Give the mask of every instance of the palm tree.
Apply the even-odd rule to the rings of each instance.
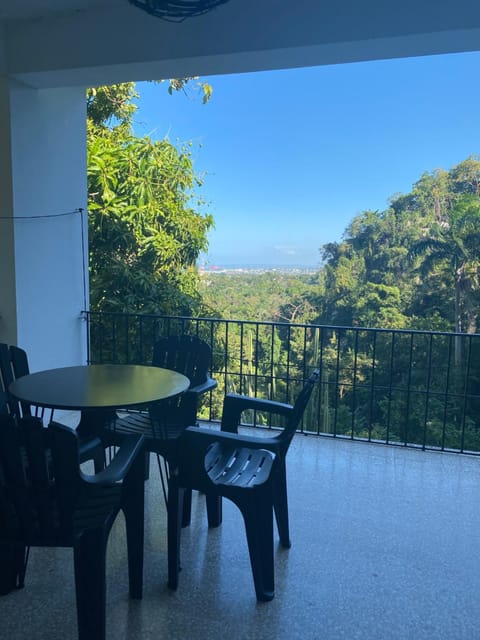
[[[429,236],[417,241],[410,249],[411,258],[423,258],[418,269],[421,275],[425,277],[438,269],[448,272],[453,279],[454,287],[455,321],[455,333],[465,332],[476,333],[478,312],[473,302],[473,294],[480,289],[480,198],[470,194],[464,196],[447,212],[442,220],[431,227]],[[459,338],[456,339],[456,364],[460,361]]]

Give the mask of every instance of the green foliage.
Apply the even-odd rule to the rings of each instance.
[[[480,294],[480,161],[473,156],[448,171],[438,170],[422,175],[409,194],[395,196],[386,212],[366,211],[355,217],[345,232],[342,242],[328,244],[323,246],[324,270],[323,310],[317,317],[318,322],[353,326],[407,328],[439,328],[472,333],[476,331]]]
[[[113,124],[122,125],[129,127],[131,125],[133,116],[136,110],[136,106],[134,100],[139,97],[135,89],[135,82],[126,83],[87,89],[87,116],[90,127],[107,128]]]
[[[447,212],[441,221],[433,224],[428,235],[419,240],[411,247],[410,254],[415,258],[421,258],[418,268],[424,283],[435,278],[444,286],[449,285],[454,290],[455,308],[455,332],[462,332],[465,326],[469,333],[475,333],[478,311],[475,307],[474,299],[478,294],[480,283],[479,241],[480,237],[480,202],[477,196],[467,194],[462,196]]]
[[[200,252],[207,248],[207,233],[213,224],[213,217],[198,210],[203,205],[194,192],[201,184],[201,180],[195,175],[189,147],[178,149],[167,140],[154,141],[148,137],[137,137],[132,133],[131,123],[136,108],[133,101],[137,95],[133,83],[88,90],[87,94],[88,124],[88,168],[91,308],[96,310],[153,312],[190,314],[199,311],[200,301],[197,291],[198,275],[195,264]]]
[[[256,327],[240,322],[217,325],[215,336],[221,353],[228,354],[217,366],[232,390],[271,397],[286,390],[291,379],[299,379],[308,368],[321,364],[322,375],[319,393],[312,398],[310,428],[335,435],[446,448],[479,450],[478,405],[473,387],[480,377],[474,352],[478,347],[478,337],[396,331],[406,329],[446,332],[454,330],[475,334],[480,300],[480,161],[472,157],[448,171],[438,170],[422,175],[408,194],[394,196],[387,211],[365,211],[353,219],[340,242],[323,246],[324,265],[318,274],[299,277],[274,273],[254,274],[207,274],[202,277],[202,294],[216,316],[265,321]],[[352,330],[347,327],[380,327],[382,331]],[[269,324],[279,320],[285,324]]]
[[[290,322],[308,322],[315,317],[317,310],[312,308],[311,299],[319,289],[315,276],[307,274],[293,274],[268,271],[263,273],[242,272],[238,273],[222,273],[206,272],[201,275],[200,292],[206,308],[210,309],[210,315],[231,319]]]
[[[88,92],[89,177],[92,307],[103,310],[157,312],[173,315],[221,317],[226,321],[141,316],[135,330],[130,315],[106,340],[112,321],[109,317],[91,342],[103,358],[104,345],[124,361],[148,361],[155,336],[176,331],[198,333],[213,345],[213,369],[219,381],[210,409],[201,416],[219,418],[225,390],[292,400],[308,371],[319,365],[322,371],[320,386],[308,408],[306,423],[311,430],[358,438],[480,451],[478,384],[480,380],[477,323],[480,306],[480,161],[472,156],[449,171],[439,170],[423,174],[408,194],[396,194],[385,211],[364,211],[352,220],[341,241],[322,246],[323,266],[315,275],[294,275],[268,272],[261,274],[203,274],[199,280],[195,264],[200,252],[205,250],[212,217],[201,212],[195,192],[202,183],[194,174],[189,147],[178,149],[167,142],[135,137],[130,129],[135,109],[135,86],[131,84]],[[445,332],[455,329],[471,335],[459,336],[397,331],[401,328]],[[185,81],[170,82],[169,92],[186,90]],[[204,100],[208,100],[211,90],[203,88]]]

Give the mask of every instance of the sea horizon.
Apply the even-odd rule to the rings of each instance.
[[[241,272],[246,271],[262,271],[299,272],[315,272],[321,269],[321,265],[295,264],[280,264],[258,263],[219,263],[200,264],[198,269],[202,272],[215,273],[229,271]]]

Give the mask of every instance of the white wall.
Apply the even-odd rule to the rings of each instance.
[[[9,92],[12,178],[10,186],[13,204],[14,226],[14,269],[10,274],[10,288],[14,280],[17,325],[3,328],[8,339],[27,349],[32,370],[86,362],[85,322],[79,316],[85,306],[84,293],[84,256],[82,252],[82,223],[84,228],[84,245],[88,246],[85,222],[79,213],[61,217],[24,219],[33,216],[49,216],[86,208],[87,181],[86,174],[86,103],[83,89],[60,89],[36,90],[12,81]],[[0,308],[0,315],[8,315],[13,321],[13,310]],[[15,328],[16,340],[12,340]]]
[[[17,321],[15,271],[14,236],[14,225],[12,220],[13,204],[11,152],[10,105],[10,84],[8,78],[0,75],[0,341],[7,342],[16,342],[17,332],[16,334]]]

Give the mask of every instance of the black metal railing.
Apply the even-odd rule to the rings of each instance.
[[[146,363],[150,361],[153,343],[161,335],[184,333],[199,335],[211,345],[213,354],[212,374],[219,384],[202,410],[201,417],[207,420],[220,420],[224,392],[231,391],[292,402],[306,378],[314,368],[320,368],[320,379],[303,421],[302,432],[408,446],[462,452],[480,452],[480,334],[470,334],[347,327],[149,315],[87,312],[89,362],[94,363]],[[263,424],[262,415],[248,417],[247,422]]]

